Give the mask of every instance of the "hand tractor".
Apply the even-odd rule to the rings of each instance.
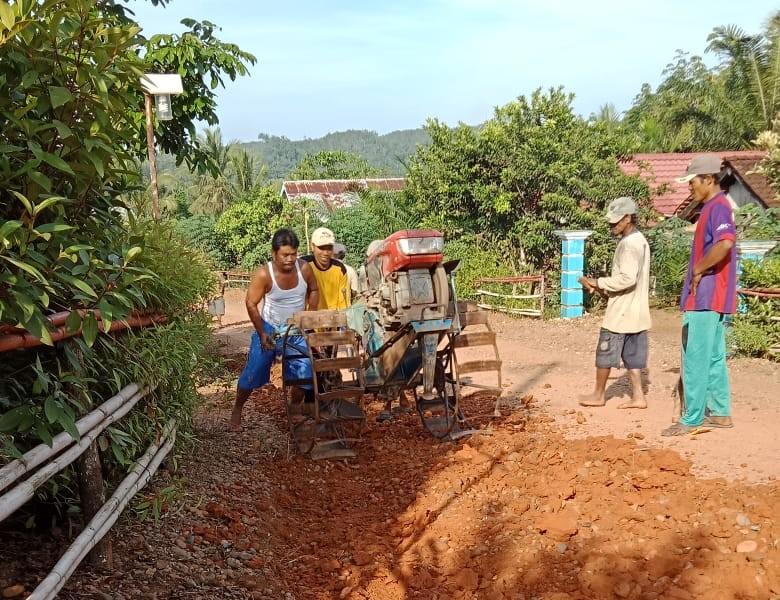
[[[394,400],[407,390],[413,395],[417,412],[425,429],[438,439],[456,439],[472,432],[459,406],[461,384],[473,385],[501,393],[501,374],[494,334],[487,323],[487,314],[471,303],[457,303],[453,276],[459,261],[444,262],[442,234],[432,230],[403,230],[370,245],[365,265],[360,269],[361,290],[359,298],[345,311],[308,311],[297,314],[293,319],[289,341],[302,334],[307,347],[294,350],[285,335],[285,346],[292,348],[291,354],[284,352],[285,360],[308,357],[313,365],[311,381],[284,381],[291,436],[298,450],[315,458],[354,456],[354,446],[366,421],[363,405],[364,394],[371,393],[386,400]],[[496,353],[495,360],[481,360],[458,364],[455,348],[490,344]],[[497,386],[486,386],[459,379],[457,375],[477,371],[497,371]],[[309,388],[307,402],[293,402],[292,385]],[[463,328],[471,324],[483,324],[489,331],[462,333]]]

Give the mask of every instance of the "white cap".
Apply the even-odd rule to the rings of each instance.
[[[312,234],[311,239],[311,243],[318,247],[330,245],[334,245],[336,241],[334,233],[329,229],[322,227],[315,230]]]
[[[677,178],[677,182],[682,183],[687,183],[698,175],[708,175],[720,173],[722,165],[722,158],[713,154],[702,154],[694,157],[690,162],[687,168],[684,176]]]
[[[637,213],[637,208],[633,199],[629,197],[620,197],[610,202],[606,212],[606,220],[610,223],[616,223],[622,219],[625,215],[633,215]]]

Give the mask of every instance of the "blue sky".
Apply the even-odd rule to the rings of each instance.
[[[165,8],[154,7],[148,2],[131,0],[130,4],[146,34],[181,31],[180,19],[187,17],[214,22],[222,28],[218,37],[254,54],[258,59],[249,76],[230,83],[219,94],[219,115],[224,138],[251,141],[261,132],[297,139],[348,129],[371,129],[380,133],[421,126],[429,116],[451,123],[478,123],[491,116],[493,108],[538,88],[561,85],[576,94],[575,109],[586,116],[608,101],[625,111],[645,81],[656,86],[677,48],[702,55],[708,33],[717,25],[735,24],[752,33],[760,31],[771,12],[778,9],[776,0],[646,0],[642,3],[622,0],[412,0],[388,2],[354,0],[263,2],[247,0],[174,0]]]

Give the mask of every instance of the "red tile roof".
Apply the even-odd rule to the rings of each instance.
[[[675,179],[683,175],[690,161],[697,153],[656,153],[652,154],[636,154],[630,159],[620,163],[621,169],[628,174],[639,174],[650,186],[654,204],[657,211],[668,217],[679,213],[689,202],[690,193],[687,184],[677,182]],[[765,177],[757,174],[748,174],[765,155],[765,152],[751,151],[726,151],[724,152],[714,152],[733,167],[752,192],[767,206],[780,206],[780,203]]]
[[[309,180],[283,181],[281,194],[292,200],[300,196],[316,199],[322,201],[326,208],[331,211],[337,208],[351,204],[352,200],[349,195],[366,189],[382,191],[400,191],[405,188],[406,178],[371,178],[367,179]]]

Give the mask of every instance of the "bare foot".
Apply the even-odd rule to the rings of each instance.
[[[241,411],[236,411],[234,407],[234,409],[229,420],[229,431],[234,432],[242,432],[241,415]]]
[[[633,400],[621,403],[618,407],[620,409],[647,409],[647,403],[645,399],[637,400]]]
[[[583,395],[579,397],[579,405],[586,407],[600,407],[605,406],[606,402],[605,398],[602,396],[594,394],[589,394],[587,395]]]

